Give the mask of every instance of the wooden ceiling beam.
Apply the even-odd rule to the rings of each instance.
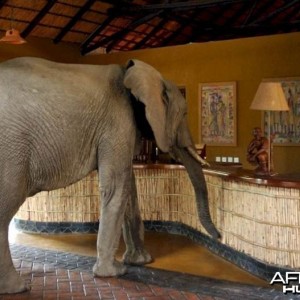
[[[7,0],[1,0],[0,3],[0,9],[6,4]]]
[[[100,47],[104,46],[108,44],[114,43],[119,40],[125,35],[129,32],[131,31],[138,26],[152,19],[157,16],[158,16],[164,12],[163,10],[159,10],[159,11],[149,14],[141,18],[134,21],[125,28],[111,35],[104,38],[98,42],[91,46],[88,46],[84,48],[83,47],[80,54],[84,55]],[[112,49],[111,46],[110,49]]]
[[[230,28],[235,26],[239,26],[243,27],[243,23],[242,25],[238,25],[237,23],[237,19],[242,15],[247,13],[246,20],[249,15],[248,11],[253,9],[253,3],[250,2],[250,1],[244,3],[238,8],[234,14],[225,21],[223,26],[226,27]],[[212,33],[212,40],[217,39],[217,31],[216,33]],[[222,11],[221,14],[223,13]]]
[[[248,25],[248,23],[252,16],[256,8],[258,1],[259,0],[255,0],[257,1],[254,1],[248,12],[246,17],[245,18],[244,23],[243,21],[243,25],[244,27],[247,23]]]
[[[198,15],[200,7],[195,7],[196,11],[187,19],[183,20],[179,29],[174,31],[173,33],[166,38],[164,40],[161,46],[165,46],[172,42],[183,30],[190,22],[190,20],[191,20]],[[224,4],[222,5],[228,4],[228,1],[223,1],[225,0],[221,1],[201,1],[202,5],[209,5]],[[200,6],[199,1],[196,2],[198,3],[188,3],[191,5],[195,5]],[[247,3],[248,2],[242,1],[233,1],[236,2],[243,2]],[[185,8],[182,4],[180,7]],[[185,2],[185,4],[189,4],[187,3]],[[221,12],[219,15],[221,16]],[[177,2],[175,5],[178,4]],[[176,9],[176,10],[177,11],[179,9]],[[177,8],[178,8],[179,7],[174,7]]]
[[[82,55],[88,46],[94,39],[97,35],[98,35],[115,19],[116,15],[112,10],[114,9],[109,9],[107,13],[108,13],[108,17],[106,18],[104,22],[103,22],[99,25],[97,27],[91,34],[89,34],[87,38],[82,42],[80,46]],[[121,0],[123,1],[118,0],[104,1],[106,0],[102,1],[104,2],[115,5],[116,6],[122,6],[130,4],[133,1],[131,0]]]
[[[247,25],[252,24],[254,24],[256,19],[260,16],[269,8],[271,4],[272,3],[270,2],[274,0],[268,1],[269,0],[264,0],[264,2],[260,0],[254,2],[253,8],[251,12],[248,16],[247,23],[246,23]]]
[[[56,0],[49,0],[51,1],[47,1],[47,2],[45,5],[39,12],[26,28],[25,28],[21,34],[22,37],[25,38],[28,36],[37,25],[40,21],[48,12],[56,2]]]
[[[98,35],[114,20],[115,16],[111,15],[107,18],[107,19],[98,26],[85,40],[81,45],[80,47],[81,49],[81,53],[82,55],[86,54],[85,51],[90,43],[94,40],[94,38]]]
[[[83,6],[78,11],[76,14],[68,23],[60,32],[54,39],[53,41],[55,44],[59,43],[62,39],[68,32],[81,18],[89,9],[95,2],[97,0],[87,0]]]
[[[106,52],[108,53],[111,52],[111,51],[119,40],[129,32],[133,30],[140,25],[158,16],[163,13],[163,10],[160,10],[160,11],[153,13],[142,18],[138,20],[133,22],[135,24],[130,24],[129,27],[123,30],[116,34],[116,35],[106,48]]]
[[[135,46],[130,49],[133,50],[139,49],[144,46],[147,42],[148,41],[160,30],[164,28],[163,27],[168,21],[167,15],[168,14],[164,13],[160,16],[162,18],[156,26],[153,26],[152,30],[147,34],[145,34],[145,37],[135,44]],[[162,3],[169,3],[169,0],[166,0]]]
[[[139,49],[143,47],[147,42],[150,39],[154,36],[155,36],[156,33],[163,28],[163,26],[169,21],[165,18],[167,17],[162,17],[162,18],[158,24],[152,29],[150,33],[145,36],[140,42],[136,43],[136,45],[131,49],[134,50]]]
[[[231,25],[230,26],[236,23],[236,20],[243,14],[247,15],[246,20],[249,14],[248,11],[251,11],[253,7],[253,3],[249,1],[242,4],[239,9],[237,9],[235,13],[229,18],[227,20],[225,26],[227,25]]]
[[[222,39],[227,39],[256,36],[261,36],[265,35],[274,34],[280,30],[286,32],[290,32],[291,30],[295,30],[300,31],[300,21],[296,21],[298,22],[293,22],[277,24],[276,25],[272,24],[267,25],[261,24],[248,25],[243,27],[232,27],[230,28],[222,26],[212,26],[202,29],[198,36],[194,38],[191,42],[203,42],[208,40],[203,38],[207,32],[207,36],[211,36],[211,32],[216,32],[216,36]],[[220,40],[219,38],[214,40]]]
[[[141,11],[164,9],[162,10],[187,9],[192,9],[211,6],[218,5],[222,5],[235,3],[242,2],[246,2],[249,0],[199,0],[197,1],[175,2],[166,3],[154,4],[144,5],[140,5],[124,6],[116,8],[111,8],[114,10],[118,13],[121,14],[127,14],[137,12],[143,12]]]
[[[283,22],[287,22],[287,23],[291,20],[295,18],[298,14],[300,10],[300,1],[298,1],[293,7],[293,9],[289,12],[291,13],[286,13],[285,17],[283,18]]]
[[[267,21],[275,17],[280,13],[289,8],[294,6],[294,5],[299,3],[299,0],[293,0],[295,1],[290,1],[285,5],[272,12],[266,16],[263,15],[263,16],[256,19],[251,22],[250,25],[252,25],[266,21]],[[270,3],[274,1],[271,1],[265,6],[271,5],[272,4]]]
[[[161,45],[161,46],[165,46],[167,45],[178,36],[180,35],[180,34],[183,30],[189,23],[191,19],[193,19],[196,15],[197,17],[198,11],[196,10],[191,16],[191,17],[185,19],[180,22],[180,28],[179,28],[175,31],[170,34],[167,38],[165,38]]]

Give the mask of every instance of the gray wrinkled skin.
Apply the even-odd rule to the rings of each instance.
[[[134,115],[133,105],[138,100],[145,104],[147,121],[151,126],[158,145],[162,150],[180,158],[183,163],[188,165],[188,172],[194,172],[193,182],[197,196],[198,207],[205,210],[201,212],[203,225],[212,236],[219,237],[218,233],[211,221],[208,208],[206,185],[203,176],[196,180],[202,173],[201,164],[189,156],[186,147],[193,145],[186,123],[186,103],[176,86],[162,78],[160,74],[150,66],[140,61],[134,60],[129,62],[126,68],[116,65],[105,66],[61,64],[35,58],[17,58],[0,64],[0,270],[6,270],[0,273],[0,294],[24,292],[27,287],[14,269],[8,245],[8,227],[10,221],[26,198],[39,192],[65,187],[83,178],[94,170],[99,169],[102,214],[99,228],[97,246],[97,261],[93,269],[95,276],[114,276],[124,274],[126,270],[124,264],[147,264],[153,259],[143,246],[144,230],[138,207],[135,183],[132,167],[132,160],[135,150],[139,148],[141,134]],[[122,263],[115,260],[115,253],[118,247],[122,228],[127,249]],[[133,101],[130,92],[136,97]]]

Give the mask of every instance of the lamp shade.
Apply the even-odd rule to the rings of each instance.
[[[253,101],[250,107],[250,109],[256,110],[269,111],[288,111],[289,109],[282,87],[281,83],[279,82],[261,82],[256,93]]]
[[[5,36],[0,39],[0,42],[8,44],[16,44],[14,45],[23,44],[27,42],[20,36],[19,30],[13,29],[13,28],[6,31]]]

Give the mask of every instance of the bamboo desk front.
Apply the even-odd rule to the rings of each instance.
[[[252,172],[237,168],[231,168],[219,166],[214,166],[204,169],[208,190],[212,219],[222,234],[222,243],[267,264],[283,267],[300,268],[300,176],[291,175],[287,176],[275,176],[270,178],[254,177]],[[196,209],[194,191],[184,167],[180,165],[171,165],[153,164],[151,165],[134,165],[134,171],[136,178],[140,209],[144,220],[180,222],[196,230],[206,234],[198,219]],[[98,174],[94,171],[84,179],[66,188],[48,192],[42,192],[26,200],[14,218],[18,220],[55,223],[64,222],[97,222],[99,218]]]

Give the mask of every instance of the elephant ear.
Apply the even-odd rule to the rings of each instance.
[[[124,84],[126,88],[130,89],[132,94],[145,105],[146,117],[153,131],[158,147],[164,152],[169,152],[169,145],[166,132],[166,108],[162,97],[164,89],[163,79],[160,73],[150,65],[138,60],[131,60],[127,63],[126,70],[127,68],[124,78]]]

